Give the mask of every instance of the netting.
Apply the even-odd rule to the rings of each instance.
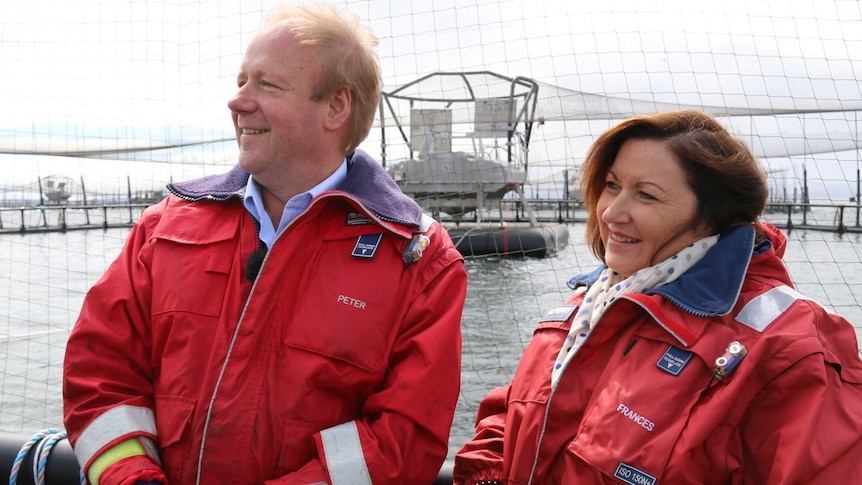
[[[499,201],[527,200],[553,219],[562,219],[561,199],[576,202],[577,170],[590,143],[609,126],[630,115],[691,106],[711,113],[751,147],[769,172],[771,220],[791,229],[787,264],[802,291],[862,326],[862,249],[859,218],[862,105],[862,9],[857,0],[604,2],[504,0],[360,0],[334,2],[368,22],[381,41],[378,50],[387,93],[409,97],[472,96],[461,110],[435,106],[413,121],[419,105],[401,98],[382,108],[362,149],[392,165],[410,155],[457,149],[477,159],[514,163],[523,172],[522,199],[507,191],[495,201],[479,200],[475,216],[490,220]],[[129,229],[122,227],[139,216],[139,206],[107,209],[110,204],[148,204],[164,196],[165,183],[226,171],[238,158],[227,102],[236,90],[235,77],[244,48],[258,30],[271,1],[179,0],[0,0],[0,151],[0,430],[28,434],[47,426],[61,427],[60,374],[65,341],[85,293],[117,254]],[[509,379],[538,317],[569,294],[563,283],[574,274],[592,269],[596,262],[583,244],[581,223],[568,222],[569,243],[553,255],[539,259],[486,257],[468,260],[469,292],[464,317],[464,362],[462,394],[449,447],[454,450],[469,437],[479,398]],[[524,111],[526,98],[515,97],[511,80],[524,78],[536,86],[535,109]],[[511,161],[500,155],[515,146],[524,153]],[[436,73],[446,74],[429,85],[412,83]],[[472,90],[455,79],[471,72]],[[513,135],[510,113],[522,116]],[[476,195],[468,191],[451,195],[463,199]]]

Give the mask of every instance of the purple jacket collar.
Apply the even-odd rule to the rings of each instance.
[[[364,151],[357,150],[347,158],[348,168],[347,177],[337,189],[354,197],[377,216],[385,220],[411,226],[419,226],[422,214],[421,208],[416,202],[404,194],[383,168]],[[248,181],[249,174],[236,165],[227,173],[209,176],[193,180],[168,184],[167,188],[175,195],[188,201],[211,200],[222,201],[234,198],[239,198]]]

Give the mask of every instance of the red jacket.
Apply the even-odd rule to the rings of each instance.
[[[777,229],[769,227],[771,241],[755,247],[752,227],[727,232],[705,257],[676,281],[646,294],[629,295],[611,305],[566,369],[555,390],[551,391],[551,370],[583,292],[550,314],[538,325],[509,386],[493,390],[480,405],[475,437],[456,454],[455,483],[471,485],[485,479],[520,485],[533,484],[836,484],[862,476],[862,366],[852,325],[794,291],[782,260],[786,239]],[[735,340],[748,350],[734,371],[722,378],[715,377],[716,361]]]
[[[132,231],[120,256],[89,292],[67,346],[64,381],[65,424],[83,470],[110,446],[137,435],[157,442],[157,456],[125,459],[106,469],[101,484],[130,483],[137,479],[156,479],[176,485],[199,483],[261,484],[356,483],[393,484],[431,483],[445,460],[460,380],[460,321],[467,281],[461,258],[444,229],[435,221],[425,233],[431,241],[418,261],[408,264],[401,260],[422,216],[393,184],[380,186],[386,174],[361,154],[352,160],[343,190],[321,194],[294,220],[269,251],[254,285],[245,275],[246,260],[258,247],[255,223],[233,192],[242,187],[249,174],[233,172],[228,176],[172,189],[176,194],[147,210]]]

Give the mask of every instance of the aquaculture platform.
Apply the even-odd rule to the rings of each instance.
[[[545,224],[534,226],[525,223],[508,223],[503,225],[455,224],[448,223],[444,224],[459,252],[466,257],[477,257],[490,255],[544,257],[565,247],[569,241],[568,227],[563,223]]]

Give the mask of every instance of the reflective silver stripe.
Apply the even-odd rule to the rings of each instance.
[[[152,439],[145,437],[139,437],[139,441],[140,440],[148,456],[154,460],[157,464],[161,465],[161,461],[158,449],[156,443]]]
[[[758,331],[762,332],[781,315],[797,300],[807,300],[809,299],[789,286],[780,286],[771,289],[748,302],[739,313],[736,317],[737,321]]]
[[[355,420],[320,431],[328,469],[332,485],[355,485],[372,484],[362,450],[358,431]]]
[[[423,213],[422,216],[419,228],[415,232],[423,233],[428,231],[431,225],[435,222],[434,218]]]
[[[90,424],[82,433],[75,444],[74,451],[80,466],[83,469],[99,451],[109,443],[121,437],[131,434],[147,433],[155,436],[157,434],[154,411],[148,408],[123,405],[112,408],[93,420]],[[145,440],[145,448],[150,456],[158,461],[157,451],[151,440]]]

